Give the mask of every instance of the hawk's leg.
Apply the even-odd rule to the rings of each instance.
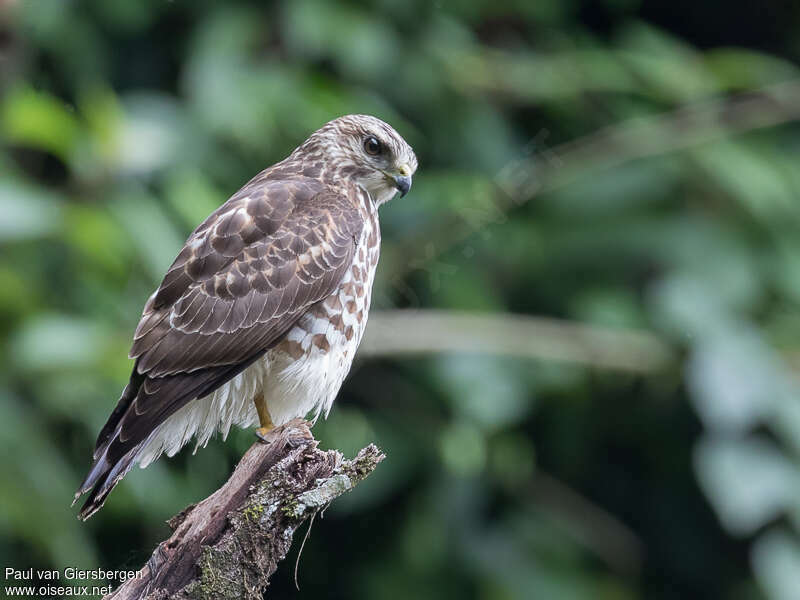
[[[260,427],[255,430],[256,436],[263,442],[268,443],[271,441],[267,436],[269,432],[275,428],[275,426],[272,421],[262,392],[254,397],[254,403],[259,417]]]

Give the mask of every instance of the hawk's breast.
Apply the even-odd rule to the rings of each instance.
[[[263,390],[273,423],[277,425],[312,412],[314,420],[322,413],[327,415],[342,383],[349,370],[366,326],[370,304],[372,287],[380,249],[380,235],[377,212],[372,211],[365,216],[364,227],[358,240],[351,267],[345,274],[337,290],[327,298],[312,306],[297,322],[282,341],[266,354],[263,360],[270,374],[264,379]]]

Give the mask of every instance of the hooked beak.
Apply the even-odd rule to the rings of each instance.
[[[405,196],[411,188],[412,182],[411,172],[409,168],[405,163],[399,167],[395,173],[385,172],[384,173],[393,183],[395,188],[399,191],[401,197]]]
[[[412,178],[409,176],[398,175],[393,177],[394,182],[395,186],[400,193],[401,198],[406,195],[410,189],[412,184]]]

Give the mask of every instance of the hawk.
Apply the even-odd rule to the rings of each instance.
[[[390,125],[370,115],[348,115],[325,124],[282,161],[260,172],[214,212],[191,234],[159,286],[146,303],[134,336],[129,357],[136,360],[128,383],[97,439],[90,469],[74,498],[90,492],[78,516],[84,521],[102,507],[109,493],[137,462],[143,468],[165,453],[171,457],[195,436],[196,447],[204,446],[217,430],[226,438],[231,426],[249,427],[259,423],[255,434],[265,440],[269,430],[297,417],[327,415],[348,371],[366,325],[380,245],[378,207],[398,193],[407,194],[418,162],[412,149]]]

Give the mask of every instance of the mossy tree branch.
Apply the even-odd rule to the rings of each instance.
[[[308,518],[369,475],[385,456],[374,444],[362,449],[355,458],[346,461],[337,450],[323,451],[318,449],[307,422],[295,420],[275,431],[271,444],[255,443],[245,454],[228,481],[208,498],[187,508],[168,522],[174,534],[159,545],[136,577],[128,580],[103,600],[261,599],[279,562],[288,554],[295,530]]]

